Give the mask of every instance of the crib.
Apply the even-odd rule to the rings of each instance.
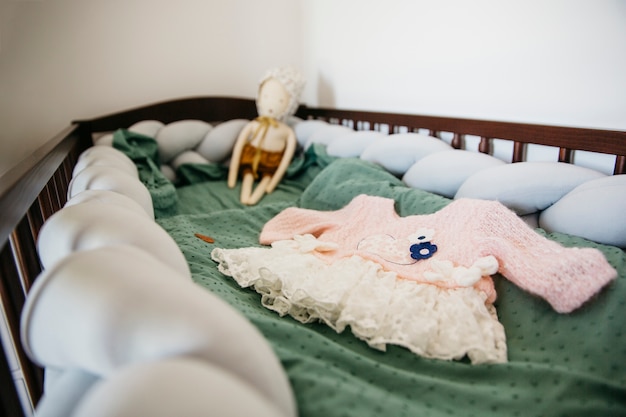
[[[439,361],[417,359],[406,364],[412,375],[404,375],[400,360],[407,354],[391,347],[384,355],[400,358],[388,360],[362,346],[345,330],[336,341],[333,332],[313,326],[317,337],[329,338],[320,343],[338,343],[340,348],[358,351],[355,361],[367,362],[368,369],[394,368],[393,375],[402,374],[397,380],[387,374],[388,378],[380,381],[365,381],[363,386],[377,386],[381,409],[370,404],[373,415],[389,412],[409,415],[419,409],[437,415],[479,411],[474,402],[464,405],[467,390],[476,389],[478,403],[491,396],[494,400],[483,407],[493,413],[512,411],[510,415],[522,415],[526,401],[530,411],[544,410],[545,415],[576,415],[594,410],[611,411],[617,416],[625,410],[626,386],[623,364],[626,357],[623,329],[626,266],[619,263],[625,258],[623,247],[608,244],[613,267],[618,270],[618,277],[585,311],[573,314],[568,320],[553,318],[554,312],[539,308],[535,299],[520,301],[530,312],[525,317],[543,323],[545,332],[554,331],[559,326],[599,328],[598,343],[614,344],[584,353],[587,368],[585,378],[568,380],[567,390],[544,394],[559,397],[559,402],[541,398],[539,391],[548,389],[531,371],[541,368],[539,375],[557,380],[573,370],[561,358],[573,355],[562,342],[554,342],[561,350],[549,353],[543,345],[532,352],[521,338],[534,334],[528,323],[514,323],[515,311],[499,305],[510,344],[520,343],[520,349],[512,347],[510,372],[528,373],[523,381],[503,380],[508,386],[509,399],[491,392],[495,385],[481,385],[481,378],[489,378],[490,371],[460,369],[465,363],[445,364],[442,371]],[[159,102],[89,119],[77,120],[2,175],[0,182],[1,252],[0,292],[6,327],[2,335],[4,350],[0,364],[0,382],[3,387],[1,406],[3,416],[30,416],[44,394],[44,370],[31,360],[22,345],[20,335],[20,317],[31,288],[42,271],[42,265],[37,253],[36,244],[42,225],[66,204],[73,169],[81,153],[93,146],[95,139],[146,120],[157,120],[164,124],[185,120],[200,120],[215,125],[234,119],[253,119],[257,114],[254,99],[226,97],[193,97]],[[626,131],[620,131],[406,114],[310,107],[301,105],[296,114],[301,123],[315,121],[360,132],[374,131],[389,135],[418,133],[445,141],[453,150],[470,149],[477,153],[496,155],[509,165],[527,162],[531,147],[549,148],[556,162],[576,164],[581,154],[600,154],[609,161],[604,175],[614,177],[626,174]],[[317,404],[311,398],[318,395],[312,381],[309,387],[302,376],[294,377],[290,374],[301,415],[348,415],[360,396],[329,398],[327,403]],[[387,409],[380,392],[400,391],[409,399],[404,403],[396,398],[394,410]],[[341,357],[325,351],[315,360],[327,369],[340,366],[337,362]],[[594,366],[592,355],[603,350],[608,355],[615,355],[610,364]],[[337,375],[338,380],[368,379],[358,371],[346,371]],[[400,385],[413,380],[425,395],[410,395]],[[514,394],[515,383],[531,384],[519,396]],[[593,390],[585,400],[574,398],[587,389]],[[431,390],[441,390],[445,385],[453,388],[436,396]],[[449,378],[444,382],[436,380],[439,371]],[[497,292],[511,291],[517,297],[523,297],[507,286]],[[538,396],[531,400],[524,395],[534,390]],[[292,365],[286,357],[281,357],[283,364]],[[603,317],[609,317],[607,323],[597,322]],[[606,337],[609,325],[613,333]],[[391,173],[400,181],[401,174]],[[516,333],[514,325],[523,329]],[[165,227],[174,227],[166,220]],[[616,224],[625,221],[614,218]]]

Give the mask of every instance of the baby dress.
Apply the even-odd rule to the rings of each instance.
[[[449,360],[467,357],[474,363],[507,362],[506,337],[493,304],[496,296],[491,275],[498,272],[523,289],[544,298],[557,312],[565,313],[576,309],[618,275],[599,250],[587,248],[566,248],[537,234],[514,213],[498,202],[468,199],[455,200],[434,214],[401,217],[395,212],[393,199],[360,195],[342,209],[334,211],[319,211],[292,207],[281,212],[263,227],[259,243],[270,246],[232,249],[215,248],[211,254],[222,273],[233,278],[242,287],[253,287],[260,295],[264,306],[283,315],[287,314],[304,323],[322,321],[339,333],[349,326],[353,334],[374,348],[384,350],[387,344],[402,346],[421,356]]]

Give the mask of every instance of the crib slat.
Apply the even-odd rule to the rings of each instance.
[[[24,293],[28,293],[36,277],[38,276],[42,269],[36,251],[31,250],[36,246],[27,216],[20,223],[10,236],[10,243],[14,256],[17,260],[18,270]]]
[[[36,242],[39,232],[44,222],[43,217],[41,212],[41,208],[38,201],[35,201],[31,206],[26,214],[30,228],[32,239]]]
[[[51,193],[49,188],[46,184],[41,192],[37,197],[37,201],[40,208],[40,211],[44,221],[45,221],[55,212],[54,210]]]
[[[53,211],[54,212],[56,212],[60,209],[61,205],[59,197],[59,191],[57,187],[54,173],[47,185],[48,191],[49,189],[50,200]]]
[[[59,168],[60,176],[61,183],[60,183],[62,191],[63,205],[67,200],[67,194],[69,182],[71,181],[73,167],[71,159],[69,155],[67,156]]]
[[[573,159],[573,153],[571,149],[560,147],[559,150],[559,154],[558,161],[561,162],[572,163]]]
[[[52,177],[46,186],[47,192],[48,194],[51,207],[53,213],[57,212],[60,208],[60,204],[58,196],[58,192],[56,186],[54,182],[54,177]]]
[[[65,204],[67,197],[67,186],[68,184],[64,178],[63,170],[61,165],[54,175],[53,178],[57,195],[57,199],[59,206],[59,210]]]
[[[622,155],[618,155],[616,158],[614,169],[614,173],[615,175],[622,174],[626,174],[626,156]]]
[[[481,137],[478,148],[479,152],[490,154],[491,152],[491,139],[486,137]]]
[[[526,144],[516,141],[513,144],[513,149],[512,162],[519,162],[524,161],[525,157]]]
[[[453,138],[451,142],[451,146],[456,149],[463,149],[464,145],[464,139],[463,135],[455,132],[454,134],[453,132]]]

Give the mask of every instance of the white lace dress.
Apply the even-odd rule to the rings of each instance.
[[[329,264],[314,255],[314,251],[335,250],[335,244],[320,241],[311,235],[303,235],[293,239],[276,241],[268,248],[214,249],[211,254],[222,273],[233,278],[242,287],[252,287],[261,295],[262,305],[282,315],[289,315],[303,323],[322,321],[339,333],[349,326],[354,335],[376,349],[385,350],[387,343],[402,346],[421,356],[449,360],[467,357],[474,363],[507,362],[505,333],[492,304],[486,302],[486,295],[472,286],[450,289],[398,278],[395,272],[384,271],[379,264],[356,255],[339,259]]]

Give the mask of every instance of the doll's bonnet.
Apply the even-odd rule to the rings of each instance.
[[[275,118],[280,120],[284,120],[295,113],[298,107],[301,94],[304,88],[305,81],[301,73],[294,67],[289,66],[287,67],[278,67],[268,70],[266,74],[261,79],[259,83],[259,88],[269,79],[273,78],[280,82],[287,92],[289,97],[289,102],[284,113]]]

